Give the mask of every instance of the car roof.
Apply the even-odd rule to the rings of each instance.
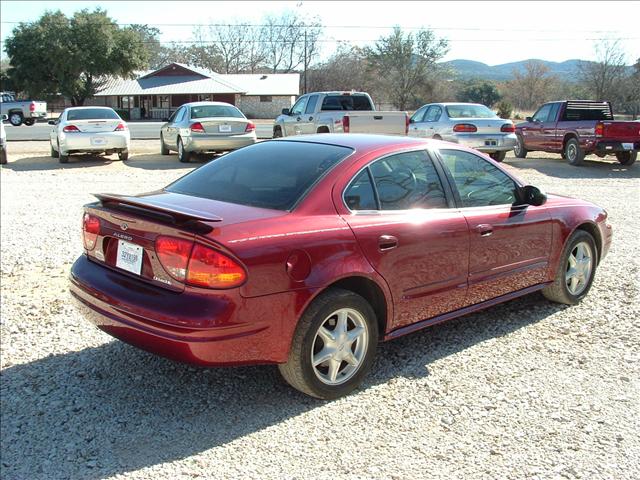
[[[405,147],[409,148],[415,146],[424,146],[435,143],[435,141],[410,137],[388,135],[366,134],[334,134],[329,133],[325,134],[303,135],[292,137],[283,137],[274,141],[287,141],[325,144],[351,148],[357,151],[366,149],[371,150],[392,146]]]
[[[114,110],[113,108],[105,106],[78,106],[76,107],[68,107],[64,110],[70,111],[68,110],[80,110],[95,109],[99,109]]]
[[[235,108],[239,108],[229,103],[216,101],[199,101],[197,102],[192,102],[186,103],[180,106],[192,107],[197,106],[230,106]]]

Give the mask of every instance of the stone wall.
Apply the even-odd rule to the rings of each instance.
[[[274,119],[279,115],[280,115],[283,108],[291,108],[295,100],[296,96],[270,96],[272,102],[260,102],[261,97],[256,95],[257,96],[240,96],[237,104],[236,105],[248,118],[261,119]]]

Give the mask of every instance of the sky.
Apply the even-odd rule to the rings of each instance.
[[[424,27],[434,30],[437,36],[449,39],[450,50],[443,60],[466,59],[495,65],[533,58],[559,62],[571,59],[596,60],[595,45],[601,39],[619,39],[630,65],[640,56],[640,1],[523,2],[519,1],[490,2],[486,1],[466,2],[369,2],[282,1],[210,2],[174,1],[170,2],[118,1],[19,1],[1,0],[0,5],[0,36],[4,41],[18,22],[35,21],[46,11],[59,9],[68,15],[80,9],[101,7],[120,24],[141,23],[155,26],[162,31],[161,42],[191,40],[194,25],[239,20],[249,23],[259,23],[265,14],[294,10],[310,17],[318,16],[325,27],[321,53],[325,59],[333,52],[340,40],[361,46],[371,44],[379,37],[388,34],[396,24],[411,32]]]

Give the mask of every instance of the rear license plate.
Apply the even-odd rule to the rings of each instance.
[[[219,128],[219,132],[231,132],[231,126],[229,125],[220,125]]]
[[[97,146],[103,145],[106,144],[106,139],[103,137],[91,137],[91,144]]]
[[[117,267],[140,276],[141,272],[143,252],[143,247],[119,239],[118,245],[116,265]]]
[[[634,144],[632,143],[622,143],[622,148],[625,150],[633,150]]]

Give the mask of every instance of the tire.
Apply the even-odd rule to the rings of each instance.
[[[69,155],[67,154],[63,154],[63,153],[60,148],[59,141],[58,143],[58,155],[59,163],[65,163],[65,164],[69,162]]]
[[[191,153],[184,150],[182,139],[179,136],[178,141],[178,157],[179,161],[183,163],[187,163],[190,161]]]
[[[25,125],[28,126],[33,126],[35,123],[35,119],[25,119],[24,122]]]
[[[542,290],[543,295],[548,299],[555,302],[570,305],[574,305],[580,302],[588,293],[594,280],[596,268],[598,262],[597,251],[593,237],[584,230],[576,230],[567,242],[563,251],[557,270],[556,277],[553,283]],[[586,262],[580,263],[580,246],[587,255],[583,256],[582,260],[588,256],[590,260],[588,272],[586,272]],[[570,284],[574,278],[578,278],[575,291]],[[569,272],[573,269],[575,273],[574,277],[569,277]]]
[[[128,150],[125,150],[118,153],[118,156],[121,161],[127,161],[129,157],[129,153]]]
[[[5,148],[1,148],[0,151],[0,164],[7,164],[7,152]]]
[[[500,151],[498,152],[493,152],[489,154],[490,157],[497,162],[503,162],[506,157],[506,152],[504,151]]]
[[[57,151],[54,149],[52,144],[50,142],[50,156],[53,158],[58,158],[59,156],[58,151]]]
[[[628,166],[633,165],[633,164],[636,160],[637,156],[637,152],[633,151],[635,152],[620,152],[616,153],[616,157],[618,161],[621,165]]]
[[[292,387],[308,395],[321,399],[333,399],[347,394],[358,387],[372,366],[378,342],[378,328],[375,314],[370,304],[362,297],[350,291],[339,289],[331,289],[316,298],[307,309],[301,318],[294,334],[287,362],[278,366],[281,374]],[[346,325],[341,342],[339,338],[337,347],[329,347],[326,343],[336,339],[334,333],[342,325]],[[311,358],[328,349],[327,359],[314,366]],[[348,332],[355,333],[358,328],[361,334],[349,343]],[[350,356],[357,365],[347,361],[344,356]],[[319,334],[322,326],[325,335]],[[338,315],[344,319],[339,322]]]
[[[273,138],[282,138],[283,136],[281,127],[277,126],[279,127],[275,127],[273,131]]]
[[[566,159],[568,163],[574,166],[578,166],[582,165],[584,160],[585,154],[584,150],[580,146],[578,140],[575,138],[570,138],[565,145],[564,152]]]
[[[167,148],[164,142],[163,136],[161,133],[160,140],[160,151],[161,155],[169,155],[170,153],[169,149]]]
[[[432,139],[437,140],[442,140],[442,137],[439,135],[437,134],[433,136]]]
[[[9,122],[14,126],[20,126],[23,122],[23,118],[24,120],[23,114],[20,112],[13,112],[9,114]]]
[[[524,158],[527,156],[528,150],[526,150],[524,146],[524,142],[521,136],[522,135],[517,135],[516,138],[516,144],[513,149],[514,153],[517,158]]]

